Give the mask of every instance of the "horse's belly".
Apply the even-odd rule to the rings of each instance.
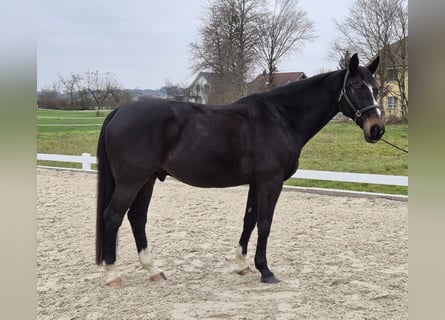
[[[199,156],[195,154],[194,156],[179,158],[174,158],[166,160],[161,167],[170,175],[187,184],[200,187],[227,187],[240,185],[249,183],[250,175],[249,161],[247,157],[242,157],[236,160],[229,157],[221,157],[217,159],[211,159],[203,155]]]

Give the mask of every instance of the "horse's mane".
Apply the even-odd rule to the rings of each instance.
[[[235,102],[241,104],[255,102],[268,99],[273,97],[274,98],[279,95],[285,95],[294,93],[297,91],[304,90],[325,79],[338,72],[339,71],[332,71],[325,73],[319,74],[309,77],[305,79],[298,80],[279,87],[264,91],[253,93],[240,99]]]

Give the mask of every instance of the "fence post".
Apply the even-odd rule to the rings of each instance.
[[[91,154],[87,153],[82,153],[82,170],[85,171],[91,171]]]

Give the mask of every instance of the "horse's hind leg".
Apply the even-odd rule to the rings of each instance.
[[[128,218],[130,222],[132,230],[135,240],[140,263],[143,267],[149,271],[150,275],[150,279],[156,281],[165,280],[166,278],[163,272],[156,266],[151,254],[151,251],[148,245],[145,228],[147,220],[147,212],[152,194],[156,177],[154,175],[146,185],[139,191],[128,213]]]
[[[241,237],[239,241],[239,245],[236,251],[236,260],[238,264],[238,273],[243,276],[252,272],[246,260],[248,243],[252,232],[255,227],[257,220],[257,191],[255,186],[251,185],[249,189],[246,210],[244,218],[243,231]]]
[[[117,234],[119,228],[122,223],[123,218],[127,210],[130,206],[137,192],[134,187],[126,186],[117,184],[112,196],[110,203],[104,211],[103,218],[103,259],[105,263],[106,279],[106,283],[111,286],[119,286],[121,283],[121,277],[115,265],[116,257]]]

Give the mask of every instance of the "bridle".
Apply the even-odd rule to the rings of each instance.
[[[348,78],[349,74],[349,70],[347,70],[344,79],[342,88],[338,100],[338,104],[340,111],[346,115],[346,113],[342,110],[340,101],[341,102],[342,98],[346,98],[345,99],[355,115],[354,122],[358,123],[357,122],[357,121],[364,113],[374,109],[381,109],[380,106],[379,106],[375,104],[364,107],[360,109],[356,108],[352,101],[351,100],[348,96],[346,90],[346,85]]]
[[[354,113],[355,115],[354,121],[357,125],[357,119],[358,119],[366,112],[375,109],[381,109],[381,107],[377,105],[373,104],[360,109],[357,109],[352,102],[348,96],[346,90],[346,85],[348,78],[349,74],[349,70],[347,70],[344,79],[343,84],[338,101],[338,106],[340,111],[346,115],[346,113],[342,110],[341,105],[341,101],[343,96]],[[380,140],[393,147],[397,149],[406,153],[408,153],[408,151],[393,144],[389,142],[382,138]]]

